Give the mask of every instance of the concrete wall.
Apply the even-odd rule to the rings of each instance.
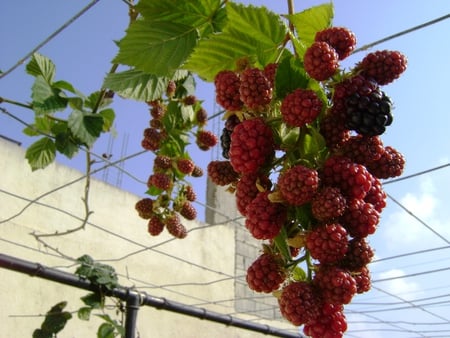
[[[207,213],[207,223],[185,222],[189,229],[195,229],[184,240],[172,240],[171,236],[164,233],[157,237],[150,237],[146,231],[146,222],[137,216],[134,206],[140,197],[96,180],[91,181],[89,200],[89,208],[93,212],[85,229],[69,235],[45,238],[47,246],[37,242],[30,233],[55,233],[78,227],[85,214],[84,205],[81,199],[84,193],[85,183],[83,173],[55,163],[44,170],[32,172],[24,158],[24,149],[13,143],[0,139],[0,252],[70,272],[76,271],[73,260],[86,253],[96,260],[113,266],[119,274],[119,283],[124,286],[133,286],[148,294],[202,307],[222,313],[232,313],[250,310],[248,314],[240,317],[282,328],[293,329],[286,321],[269,320],[278,317],[273,312],[269,313],[251,302],[234,302],[235,297],[245,298],[249,291],[243,283],[244,278],[232,278],[245,273],[246,268],[256,256],[260,246],[244,236],[242,221],[230,222],[226,218],[240,217],[235,209],[233,196],[209,185],[208,194],[212,204],[218,207],[219,213]],[[63,300],[68,301],[67,311],[76,311],[82,304],[79,298],[87,293],[70,287],[0,268],[0,321],[2,325],[0,337],[30,337],[34,329],[39,327],[43,320],[42,316],[51,306]],[[137,329],[140,338],[155,337],[258,337],[257,333],[213,323],[143,306],[139,311]],[[58,337],[95,337],[99,322],[93,318],[87,322],[79,320],[75,315]],[[113,308],[109,313],[115,318],[115,312]]]

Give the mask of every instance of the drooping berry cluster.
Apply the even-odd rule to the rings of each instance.
[[[143,198],[136,203],[136,210],[141,218],[148,220],[148,233],[153,236],[159,235],[166,228],[169,233],[177,238],[184,238],[187,234],[187,230],[183,224],[182,219],[193,220],[197,217],[197,211],[192,203],[197,199],[191,184],[187,181],[187,177],[199,177],[203,175],[203,170],[193,162],[185,149],[189,142],[185,137],[187,131],[196,128],[194,133],[195,141],[201,150],[207,150],[216,145],[218,141],[217,137],[211,132],[204,129],[206,124],[207,114],[196,97],[183,88],[183,82],[187,79],[180,79],[176,81],[170,80],[167,85],[166,96],[148,102],[150,117],[149,127],[145,129],[141,144],[143,148],[154,153],[153,170],[150,174],[147,181],[147,194],[151,196]],[[178,114],[182,110],[185,117],[185,121],[178,121],[171,116]]]
[[[227,111],[224,115],[225,125],[221,138],[222,153],[226,161],[213,161],[208,167],[208,175],[217,185],[230,185],[228,191],[235,192],[237,209],[245,218],[245,226],[255,239],[268,240],[261,255],[248,267],[246,280],[251,290],[258,292],[272,292],[277,296],[281,314],[295,325],[304,325],[303,332],[314,338],[341,337],[347,328],[343,305],[350,303],[355,294],[370,291],[370,273],[368,266],[374,254],[367,238],[377,230],[381,212],[386,205],[386,194],[383,190],[381,180],[401,175],[405,162],[404,157],[392,147],[384,145],[380,136],[393,121],[391,100],[379,87],[397,79],[406,67],[406,58],[398,52],[381,51],[369,54],[350,71],[345,73],[339,70],[339,62],[349,56],[355,48],[356,38],[352,32],[342,27],[331,27],[317,33],[313,42],[303,55],[303,67],[309,78],[299,87],[289,87],[296,80],[281,78],[280,74],[286,74],[286,63],[270,63],[261,69],[254,67],[248,59],[239,61],[236,71],[227,70],[218,73],[215,79],[217,102]]]

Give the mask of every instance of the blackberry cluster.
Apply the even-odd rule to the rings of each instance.
[[[212,161],[208,167],[208,175],[217,185],[229,185],[228,190],[235,193],[237,210],[245,217],[245,226],[254,238],[267,241],[263,246],[263,253],[247,268],[247,283],[251,289],[258,292],[273,292],[277,297],[282,315],[295,325],[304,325],[303,332],[313,338],[342,337],[347,328],[343,310],[356,294],[369,291],[371,287],[369,265],[374,255],[368,239],[376,230],[387,199],[380,180],[401,175],[405,162],[400,152],[389,146],[384,146],[380,136],[393,121],[392,101],[380,87],[395,80],[406,69],[406,58],[398,52],[384,51],[370,54],[346,74],[339,69],[339,62],[349,56],[356,46],[356,36],[344,27],[332,27],[316,33],[314,40],[304,53],[302,61],[308,82],[301,87],[285,90],[277,63],[269,63],[257,69],[248,58],[239,60],[235,71],[228,70],[220,72],[215,78],[216,100],[226,111],[226,121],[220,139],[224,161]],[[299,272],[304,261],[308,272],[303,274]]]

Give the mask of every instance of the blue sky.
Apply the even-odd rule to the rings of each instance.
[[[408,57],[408,69],[398,80],[382,89],[395,101],[394,122],[382,137],[385,145],[391,145],[403,153],[407,161],[404,176],[450,163],[450,152],[448,90],[450,45],[448,35],[450,31],[449,19],[373,47],[370,51],[385,49],[399,50]],[[347,313],[350,324],[348,337],[376,338],[381,337],[450,337],[450,323],[441,318],[450,318],[450,274],[449,270],[427,274],[419,274],[427,271],[444,269],[450,265],[450,248],[395,259],[388,259],[371,265],[373,280],[379,280],[413,274],[418,276],[391,279],[374,283],[376,289],[363,296],[356,297]],[[66,80],[86,94],[99,89],[117,51],[114,41],[121,38],[128,23],[127,5],[121,0],[101,1],[39,51],[53,60],[57,68],[56,78]],[[335,0],[335,26],[347,26],[356,34],[359,47],[450,13],[450,2],[446,0],[420,1],[368,1]],[[0,39],[3,48],[0,57],[0,69],[5,71],[87,4],[89,1],[24,0],[20,2],[6,1],[1,2]],[[446,239],[450,239],[450,217],[448,188],[450,184],[449,167],[441,170],[385,186],[386,192]],[[379,259],[416,251],[447,246],[450,244],[435,234],[392,201],[388,199],[388,206],[383,213],[379,230],[370,239]],[[114,106],[117,116],[116,124],[117,134],[112,147],[113,161],[121,157],[123,145],[128,138],[125,154],[140,152],[141,135],[148,122],[148,111],[145,104],[117,99]],[[22,102],[29,101],[33,78],[26,74],[23,65],[0,80],[0,96]],[[36,140],[21,134],[23,126],[4,114],[0,114],[0,134],[19,141],[26,147]],[[152,157],[146,154],[125,162],[125,169],[144,182],[151,171]],[[214,88],[209,84],[199,83],[198,98],[205,100],[205,106],[210,114],[214,113]],[[436,296],[440,299],[412,303],[416,305],[438,301],[446,302],[421,308],[376,312],[367,312],[412,305],[404,302]],[[287,1],[240,1],[255,5],[264,5],[278,13],[287,13]],[[146,185],[123,175],[121,187],[142,196]],[[208,161],[218,157],[219,151],[195,152],[194,159],[205,168]],[[8,111],[28,122],[32,122],[32,112],[19,107],[3,104]],[[70,162],[62,158],[57,158],[61,162],[83,170],[83,157],[79,156]],[[108,137],[104,137],[93,150],[100,154],[108,151]],[[297,12],[323,1],[295,1]],[[349,68],[367,53],[361,52],[353,55],[343,64]],[[195,181],[200,200],[204,202],[205,179]],[[109,182],[115,185],[118,172],[112,169],[108,173]],[[211,121],[210,128],[219,133],[222,121]],[[429,325],[415,325],[400,322],[427,322]],[[428,330],[446,332],[416,333]]]

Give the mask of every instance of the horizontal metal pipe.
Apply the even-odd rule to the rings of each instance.
[[[295,333],[280,329],[267,325],[247,321],[242,319],[201,308],[169,300],[165,298],[152,296],[145,293],[141,293],[124,287],[118,287],[104,293],[107,295],[118,298],[127,302],[127,310],[131,312],[131,317],[127,318],[126,330],[130,331],[134,328],[137,312],[138,305],[150,306],[158,309],[165,310],[231,326],[278,337],[293,338],[303,337],[299,333]],[[4,254],[0,254],[0,268],[4,268],[18,272],[24,273],[63,284],[91,291],[99,291],[98,286],[79,276],[45,266],[38,263],[34,263]]]

